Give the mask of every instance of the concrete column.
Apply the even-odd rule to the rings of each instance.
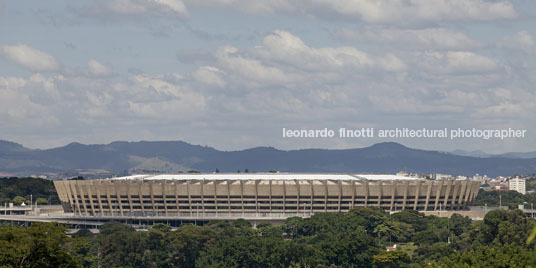
[[[459,195],[458,200],[458,210],[462,208],[464,206],[463,201],[464,196],[467,188],[467,184],[464,181],[460,181],[460,186],[461,186]]]
[[[270,192],[269,196],[270,212],[271,214],[272,212],[272,180],[270,180],[269,183],[269,194]]]
[[[97,199],[99,206],[99,213],[103,213],[104,212],[103,208],[102,197],[101,199],[102,190],[103,186],[102,181],[99,181],[97,185],[96,184],[96,189]]]
[[[390,206],[390,211],[393,211],[397,209],[394,209],[394,205],[395,197],[397,192],[396,191],[397,185],[397,181],[392,181],[391,184],[393,189],[392,190],[392,194]]]
[[[465,196],[464,201],[463,207],[464,209],[467,205],[470,195],[471,186],[470,181],[467,181],[467,180],[463,182],[467,185],[466,188]]]
[[[80,193],[81,198],[82,202],[83,209],[86,215],[89,215],[89,210],[88,212],[87,206],[89,203],[88,198],[85,197],[86,193],[84,190],[84,187],[86,183],[86,181],[80,181],[80,182],[75,184],[75,186],[78,190]]]
[[[311,189],[310,207],[310,212],[311,214],[314,210],[313,209],[314,195],[315,197],[314,188],[313,181],[311,180],[307,181],[309,182]]]
[[[300,203],[300,197],[301,195],[300,190],[300,186],[298,180],[294,179],[296,180],[294,180],[296,184],[297,200],[296,213],[299,213]]]
[[[138,186],[138,196],[141,208],[142,208],[142,212],[146,212],[145,211],[143,200],[143,193],[142,191],[143,181],[144,183],[143,179],[139,181]]]
[[[95,215],[95,207],[93,201],[92,193],[91,188],[93,184],[93,180],[92,180],[85,184],[86,188],[86,190],[88,193],[91,209],[91,215]]]
[[[231,196],[230,198],[231,194],[230,189],[231,180],[226,180],[228,192],[228,200],[227,198],[228,204],[228,212],[231,213]]]
[[[192,206],[190,190],[190,180],[186,180],[186,184],[188,200],[190,216],[193,216],[192,210]]]
[[[414,203],[414,210],[417,210],[418,203],[420,199],[420,191],[422,183],[423,182],[419,180],[416,184],[415,198]]]
[[[457,207],[457,202],[459,202],[459,199],[460,183],[459,181],[453,181],[454,187],[454,189],[452,193],[452,200],[451,209],[455,210]]]
[[[325,196],[324,200],[325,202],[324,207],[324,211],[327,212],[327,207],[328,203],[327,205],[328,199],[328,187],[327,180],[324,180],[325,190]]]
[[[444,199],[443,207],[446,209],[449,208],[451,209],[453,204],[452,201],[451,195],[452,183],[453,182],[452,180],[448,180],[447,182],[447,186],[445,194]],[[451,202],[451,206],[448,205],[448,201],[450,200]]]
[[[355,202],[357,193],[356,184],[355,180],[352,180],[352,188],[353,192],[352,199],[352,204],[350,209],[354,208],[356,206]]]
[[[165,188],[166,188],[167,181],[164,180],[160,182],[161,184],[162,199],[164,203],[164,210],[166,217],[168,214],[167,201]]]
[[[206,183],[206,181],[204,177],[202,181],[200,181],[200,192],[201,202],[202,210],[202,214],[205,215],[205,211],[204,192],[204,187]]]
[[[129,210],[132,215],[133,211],[133,207],[134,205],[132,199],[131,193],[132,189],[135,189],[134,185],[137,183],[134,181],[130,183],[127,188],[127,197],[129,205]]]
[[[342,182],[340,179],[338,182],[339,193],[338,196],[338,207],[337,211],[339,212],[341,211],[341,207],[342,193],[343,195],[342,190]]]
[[[434,204],[434,210],[437,210],[439,203],[440,195],[443,187],[444,181],[445,180],[440,180],[440,182],[437,186],[436,197]]]
[[[113,205],[112,200],[110,194],[111,189],[113,186],[111,184],[110,180],[106,180],[106,184],[105,191],[107,199],[109,209],[109,213],[113,215],[114,211],[113,210]]]
[[[217,197],[217,185],[216,180],[213,180],[214,190],[214,202],[215,212],[217,216],[219,211],[218,207],[219,203],[217,202],[219,201]]]
[[[368,207],[368,199],[370,195],[369,183],[368,179],[366,182],[365,180],[365,196],[364,207]]]
[[[378,181],[380,196],[379,194],[378,198],[379,196],[377,207],[381,207],[381,205],[383,198],[384,193],[383,190],[383,183],[382,181]]]
[[[116,181],[114,181],[113,185],[114,187],[117,203],[119,207],[120,215],[123,216],[124,216],[122,205],[122,199],[120,195],[120,192],[118,188],[118,182]]]
[[[73,196],[74,195],[70,188],[69,183],[69,181],[65,180],[64,180],[59,183],[64,190],[66,194],[68,199],[67,199],[70,205],[71,210],[74,212],[76,211],[76,203]]]
[[[402,205],[402,210],[405,210],[406,208],[407,199],[409,188],[409,182],[407,179],[404,183],[405,187],[404,185],[404,193]]]
[[[178,195],[178,191],[179,183],[178,181],[174,181],[173,183],[174,187],[174,191],[176,206],[176,210],[178,217],[180,214],[180,207]]]
[[[283,215],[286,211],[286,185],[285,180],[281,181],[283,182]]]
[[[151,202],[153,209],[153,213],[157,213],[156,205],[157,207],[157,205],[154,198],[154,192],[153,188],[154,184],[154,180],[153,183],[149,183],[150,195]]]
[[[434,183],[435,182],[431,181],[426,182],[428,183],[428,187],[426,195],[426,199],[425,204],[424,211],[427,211],[428,209],[429,202],[431,194],[432,188]]]
[[[243,214],[245,213],[244,202],[244,195],[243,184],[243,180],[240,180],[241,197],[241,206],[242,204],[241,209]]]
[[[74,186],[74,183],[71,183],[74,181],[69,181],[69,186],[73,195],[74,195],[74,199],[76,207],[76,211],[78,212],[78,215],[80,215],[82,211],[81,210],[79,202],[78,194]],[[76,213],[75,214],[76,216]]]

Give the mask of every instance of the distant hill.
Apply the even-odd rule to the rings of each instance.
[[[521,159],[536,158],[536,152],[512,152],[500,154],[491,154],[484,152],[480,150],[472,151],[456,150],[451,152],[453,154],[463,156],[484,157],[497,157],[514,158]]]
[[[62,147],[44,150],[34,150],[26,148],[19,144],[0,140],[0,172],[21,175],[52,173],[67,174],[91,174],[91,172],[101,172],[119,175],[123,174],[157,172],[175,173],[196,170],[203,172],[212,172],[218,169],[222,172],[233,172],[245,170],[263,172],[274,170],[285,172],[381,173],[395,173],[401,170],[420,173],[441,173],[457,175],[473,175],[477,173],[491,176],[536,173],[536,158],[528,158],[522,159],[503,156],[473,157],[435,151],[412,149],[393,142],[381,143],[365,148],[339,150],[317,149],[309,149],[285,151],[270,147],[259,147],[237,151],[220,151],[210,147],[195,145],[180,141],[155,141],[125,142],[121,141],[105,144],[86,145],[78,143],[72,143]]]

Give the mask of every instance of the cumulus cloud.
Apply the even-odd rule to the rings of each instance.
[[[187,120],[200,114],[206,107],[207,97],[200,93],[190,89],[183,80],[181,75],[177,74],[157,75],[153,76],[145,74],[139,74],[129,78],[128,82],[116,84],[113,88],[122,95],[121,99],[127,103],[128,110],[136,115],[144,117],[167,118],[173,118],[179,120]]]
[[[112,67],[111,67],[96,60],[93,59],[88,61],[88,71],[90,75],[97,77],[105,77],[112,76],[113,72]]]
[[[444,28],[407,29],[372,27],[368,27],[360,30],[354,30],[346,28],[337,31],[334,35],[337,38],[348,41],[354,41],[368,43],[373,43],[392,47],[394,43],[398,49],[405,50],[420,50],[424,49],[445,50],[467,50],[482,47],[486,44],[471,38],[464,33],[454,31]]]
[[[189,18],[189,15],[186,7],[181,0],[112,0],[108,1],[99,1],[88,7],[80,10],[79,12],[93,16],[102,16],[103,14],[113,14],[121,16],[145,16],[164,17],[181,20]]]
[[[96,138],[107,141],[111,139],[176,139],[209,144],[231,144],[227,149],[263,144],[282,145],[289,147],[314,146],[334,147],[329,143],[289,143],[278,138],[281,127],[310,128],[326,128],[375,126],[385,128],[400,127],[479,127],[490,123],[508,125],[516,124],[524,127],[536,110],[532,88],[521,83],[512,83],[513,79],[507,71],[508,63],[476,51],[465,50],[455,42],[441,49],[439,44],[443,39],[435,36],[436,31],[449,35],[458,36],[455,32],[434,27],[434,33],[418,30],[410,33],[427,37],[415,47],[435,45],[436,49],[414,50],[365,50],[354,46],[314,45],[288,31],[276,30],[266,35],[256,44],[240,46],[225,45],[203,53],[203,65],[181,73],[163,73],[149,74],[139,70],[126,73],[113,73],[111,65],[92,59],[84,66],[62,75],[52,74],[36,74],[24,78],[0,77],[0,122],[3,128],[12,131],[24,126],[25,131],[56,135],[59,127],[79,141]],[[353,140],[344,146],[356,146]],[[243,143],[242,138],[254,143]]]
[[[250,78],[271,83],[290,83],[299,82],[307,72],[313,72],[323,74],[331,72],[343,74],[350,72],[372,70],[395,71],[403,71],[406,67],[403,61],[393,54],[373,55],[359,50],[353,47],[336,47],[314,48],[307,45],[298,37],[286,31],[276,30],[264,37],[263,45],[241,51],[231,47],[223,49],[217,55],[221,68],[231,68]]]
[[[224,87],[226,84],[222,77],[224,74],[222,71],[217,68],[208,66],[204,66],[206,67],[202,67],[197,70],[193,72],[192,76],[199,82],[203,84],[206,84],[219,87]]]
[[[483,21],[501,19],[510,19],[515,18],[517,14],[511,2],[507,1],[463,0],[415,0],[411,1],[367,0],[352,1],[348,0],[320,0],[316,1],[264,0],[257,1],[237,0],[187,0],[186,5],[222,6],[226,6],[238,9],[248,13],[267,13],[282,12],[294,14],[304,14],[309,16],[324,17],[333,19],[338,18],[344,18],[356,21],[363,21],[369,23],[414,23],[448,21]]]
[[[449,51],[445,52],[435,51],[428,51],[424,52],[417,52],[412,54],[414,63],[421,68],[418,69],[426,73],[467,75],[474,74],[485,74],[492,73],[504,70],[502,64],[491,58],[468,51]]]
[[[34,72],[50,72],[59,71],[61,67],[61,63],[57,59],[51,55],[35,48],[33,48],[25,44],[18,44],[16,45],[6,45],[0,46],[0,55],[6,59],[12,62],[28,69]]]
[[[498,46],[502,48],[512,49],[514,50],[521,51],[527,54],[532,55],[536,55],[536,44],[532,36],[528,31],[524,30],[516,33],[512,35],[507,36],[498,42]]]

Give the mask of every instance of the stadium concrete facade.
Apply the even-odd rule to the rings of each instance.
[[[215,215],[222,214],[239,217],[244,214],[265,216],[279,213],[284,216],[301,215],[309,215],[320,212],[345,212],[354,207],[378,207],[390,212],[407,209],[422,211],[449,210],[463,210],[473,201],[478,192],[481,182],[472,180],[430,180],[391,175],[347,174],[331,174],[244,173],[240,174],[188,174],[166,175],[141,175],[95,180],[59,180],[54,183],[65,212],[88,216],[176,216]]]

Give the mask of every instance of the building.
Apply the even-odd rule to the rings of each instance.
[[[436,180],[447,180],[451,178],[452,178],[452,176],[447,174],[441,174],[437,173],[432,175],[432,178]]]
[[[525,179],[517,177],[515,178],[511,178],[509,181],[509,190],[514,191],[516,191],[522,194],[526,194],[526,186]]]
[[[246,215],[260,217],[277,214],[284,217],[306,215],[322,212],[345,212],[354,207],[378,207],[390,212],[406,209],[424,211],[465,209],[477,195],[481,182],[470,180],[430,180],[391,175],[347,174],[322,174],[258,173],[226,174],[212,174],[141,175],[95,180],[59,180],[54,182],[65,212],[88,216],[167,216],[226,215],[238,218]]]

